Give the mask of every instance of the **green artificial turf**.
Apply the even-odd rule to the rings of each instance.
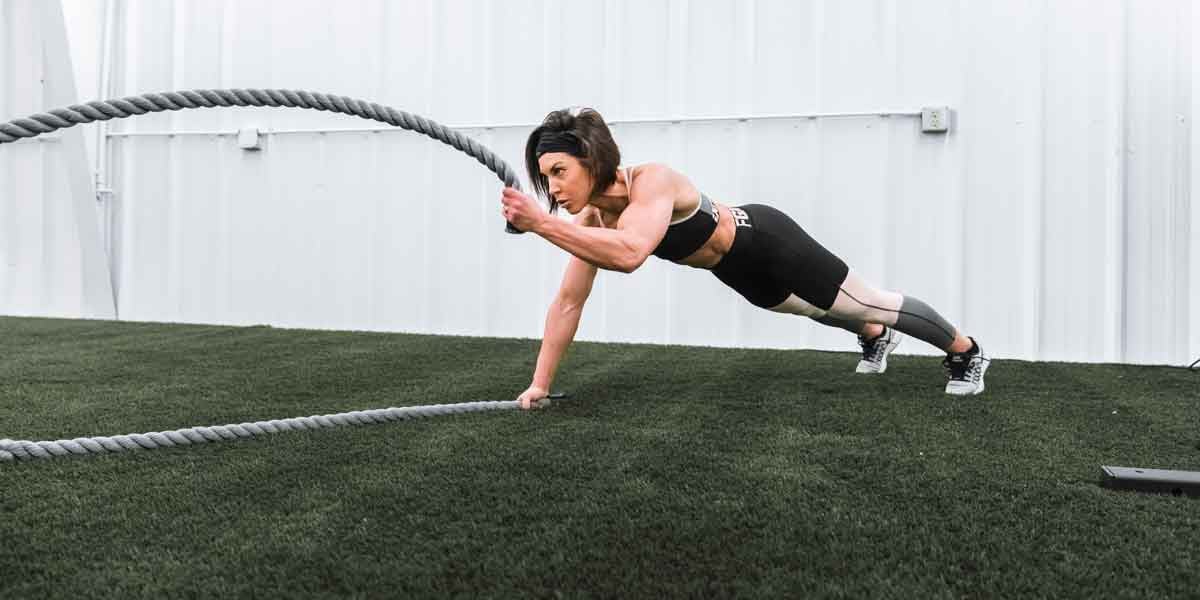
[[[566,357],[555,386],[574,395],[544,410],[473,413],[378,425],[283,433],[254,439],[111,455],[0,463],[0,598],[61,596],[148,597],[238,596],[703,597],[1194,597],[1200,589],[1200,499],[1105,490],[1098,485],[1101,464],[1200,470],[1200,373],[1174,368],[995,361],[982,397],[950,398],[937,358],[896,356],[883,376],[855,376],[856,354],[577,343]],[[0,318],[0,437],[35,440],[146,432],[385,407],[514,398],[528,384],[539,341],[37,319]]]

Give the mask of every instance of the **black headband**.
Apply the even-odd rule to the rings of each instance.
[[[539,138],[535,152],[536,156],[540,157],[541,155],[552,152],[565,152],[578,157],[582,157],[583,153],[582,145],[577,137],[570,132],[544,132]]]

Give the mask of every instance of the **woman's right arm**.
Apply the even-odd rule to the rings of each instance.
[[[567,265],[560,288],[548,310],[543,338],[532,382],[529,388],[518,397],[522,409],[534,407],[536,402],[547,396],[559,364],[576,333],[585,303],[590,293],[598,268],[572,255]],[[575,218],[575,223],[585,226],[600,226],[599,217],[590,207]]]

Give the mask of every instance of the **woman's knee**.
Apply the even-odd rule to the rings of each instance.
[[[839,290],[829,313],[838,318],[851,319],[886,325],[895,325],[897,313],[903,302],[903,296],[899,293],[879,289],[870,284],[851,270]]]
[[[768,308],[769,311],[804,316],[816,319],[824,317],[828,312],[800,298],[794,294],[790,294],[782,303]]]

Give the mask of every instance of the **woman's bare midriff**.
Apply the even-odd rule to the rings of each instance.
[[[707,269],[713,269],[731,249],[736,233],[736,227],[733,217],[728,208],[722,204],[713,202],[719,211],[719,216],[717,228],[703,246],[689,256],[675,262],[696,268]]]

